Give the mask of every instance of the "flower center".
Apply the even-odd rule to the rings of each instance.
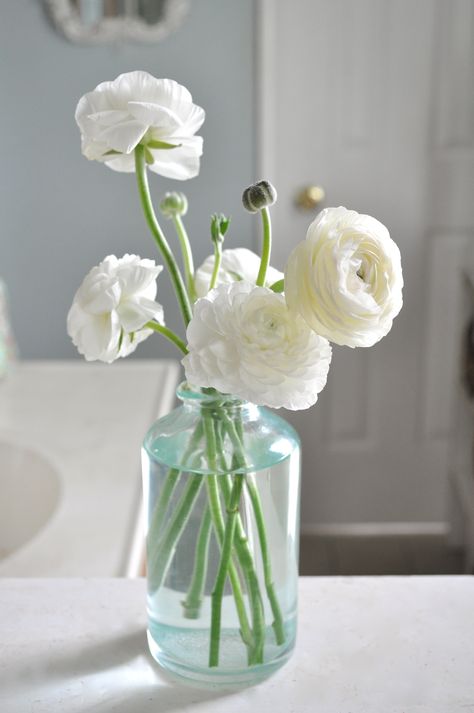
[[[249,329],[250,341],[260,345],[263,349],[272,348],[281,343],[287,337],[287,330],[285,321],[280,314],[273,309],[260,308],[255,310],[249,322]]]
[[[371,261],[369,256],[363,255],[360,257],[355,257],[354,264],[355,274],[359,281],[359,287],[365,291],[370,293],[374,291],[376,285],[377,275],[376,265]]]

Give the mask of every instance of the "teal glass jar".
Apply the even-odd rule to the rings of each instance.
[[[151,653],[159,664],[175,674],[202,683],[232,685],[250,685],[266,677],[285,663],[293,649],[296,635],[299,532],[300,448],[297,433],[281,417],[266,409],[210,389],[193,390],[183,383],[177,393],[183,404],[153,425],[144,439],[142,458],[147,530],[148,634]]]

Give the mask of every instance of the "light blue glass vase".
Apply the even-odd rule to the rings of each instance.
[[[182,405],[152,426],[145,438],[142,455],[144,488],[147,517],[148,636],[151,653],[159,664],[175,674],[204,684],[247,685],[260,681],[285,663],[293,650],[296,632],[299,525],[300,450],[298,435],[281,417],[266,409],[213,390],[192,390],[184,383],[177,390]]]

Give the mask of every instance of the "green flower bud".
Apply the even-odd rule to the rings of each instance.
[[[211,217],[211,237],[213,242],[223,242],[225,234],[226,233],[230,223],[230,218],[226,218],[226,216],[222,214],[213,214]]]
[[[186,196],[180,192],[167,192],[164,196],[159,205],[160,210],[163,215],[168,218],[179,215],[186,215],[188,208],[188,202]]]
[[[245,190],[242,196],[242,201],[245,209],[251,213],[255,213],[262,209],[275,203],[277,199],[277,192],[273,185],[268,181],[262,180],[252,185]]]

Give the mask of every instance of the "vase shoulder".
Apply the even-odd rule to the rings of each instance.
[[[217,445],[218,450],[225,452],[230,458],[233,449],[231,438],[226,430],[229,425],[240,429],[245,447],[245,466],[241,463],[232,470],[236,472],[254,472],[269,468],[288,458],[301,447],[297,432],[285,419],[268,409],[250,404],[237,410],[232,408],[220,409],[193,407],[184,404],[158,420],[152,425],[145,437],[143,446],[149,457],[160,462],[170,468],[175,468],[205,475],[210,474],[229,473],[228,469],[224,470],[209,463],[205,437],[206,419],[222,430],[222,440]],[[190,446],[195,438],[195,447]]]

